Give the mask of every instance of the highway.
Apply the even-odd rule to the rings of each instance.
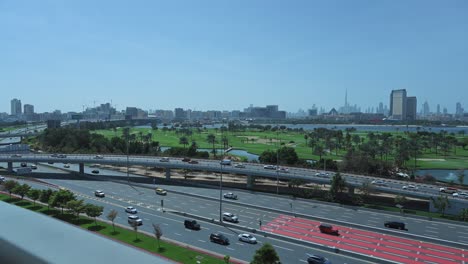
[[[245,168],[237,168],[234,166],[224,166],[220,165],[219,161],[207,160],[197,160],[199,164],[190,164],[186,162],[182,162],[182,158],[171,158],[169,163],[160,161],[160,157],[144,156],[129,156],[127,161],[127,156],[121,155],[104,155],[102,159],[96,159],[96,155],[87,155],[67,154],[65,158],[60,158],[52,157],[48,154],[24,154],[20,157],[15,157],[10,154],[0,154],[0,162],[5,162],[9,161],[16,162],[55,162],[75,164],[82,163],[89,164],[94,163],[98,164],[119,165],[124,166],[128,163],[130,166],[135,165],[173,169],[184,169],[220,172],[253,176],[257,176],[281,180],[300,179],[321,184],[329,183],[332,175],[332,173],[327,176],[320,176],[316,170],[290,167],[286,167],[289,172],[264,169],[263,164],[245,163]],[[385,180],[385,186],[374,186],[375,189],[385,192],[394,193],[423,198],[427,198],[439,195],[439,187],[427,184],[414,184],[419,188],[416,190],[404,190],[403,186],[408,185],[409,181],[395,180]],[[347,184],[356,187],[360,187],[365,182],[370,182],[379,178],[358,175],[344,174]],[[465,202],[468,207],[468,200],[457,199],[461,202]]]
[[[237,258],[246,261],[250,261],[256,249],[266,242],[270,243],[274,246],[280,257],[283,263],[306,263],[307,253],[319,254],[327,257],[334,263],[370,263],[360,259],[356,259],[333,253],[329,251],[323,251],[266,237],[257,237],[259,244],[253,245],[237,241],[237,234],[244,232],[234,229],[230,229],[217,225],[206,222],[200,222],[202,230],[198,231],[194,231],[184,228],[183,223],[184,217],[169,213],[163,213],[156,196],[153,190],[108,182],[102,181],[84,180],[80,181],[72,180],[49,180],[49,182],[60,183],[62,187],[68,188],[76,194],[78,199],[84,199],[86,202],[104,206],[105,209],[103,215],[99,218],[104,220],[107,213],[113,209],[119,212],[115,222],[124,225],[128,225],[124,208],[129,205],[133,206],[138,210],[138,214],[143,220],[143,225],[138,228],[147,232],[152,232],[152,228],[151,223],[156,223],[161,225],[163,233],[163,238],[168,238],[197,247]],[[227,246],[218,245],[209,241],[209,235],[213,232],[220,232],[228,236],[231,243]],[[98,198],[93,195],[95,189],[102,189],[106,190],[106,198]],[[24,181],[35,188],[42,189],[51,188],[49,186],[28,181]],[[164,197],[166,203],[169,204],[179,202],[176,197]],[[183,196],[182,199],[187,200]]]

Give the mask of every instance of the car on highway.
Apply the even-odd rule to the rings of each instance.
[[[92,170],[92,173],[95,174],[99,174],[99,170]]]
[[[328,178],[329,177],[329,173],[321,172],[319,172],[314,175],[317,177]]]
[[[199,162],[195,160],[192,160],[187,163],[191,164],[199,164]]]
[[[232,162],[230,159],[224,159],[219,163],[222,165],[230,166]]]
[[[54,164],[54,162],[49,161],[48,164]]]
[[[239,221],[237,216],[231,213],[227,212],[223,213],[223,221],[226,221],[234,223],[238,223]]]
[[[224,198],[228,199],[232,199],[237,200],[237,195],[236,195],[231,192],[227,193],[225,193],[224,196]]]
[[[255,244],[257,243],[257,241],[255,237],[249,234],[243,233],[244,234],[239,234],[238,237],[239,241],[248,243]]]
[[[210,241],[216,243],[224,245],[229,245],[229,239],[224,235],[220,233],[211,233],[210,236]]]
[[[23,157],[19,154],[14,154],[12,155],[10,156],[12,157]]]
[[[167,157],[164,157],[160,159],[160,162],[168,162],[171,160]]]
[[[54,153],[55,154],[51,154],[50,157],[54,157],[54,158],[58,157],[58,154]]]
[[[27,167],[27,163],[23,162],[19,165],[22,167]]]
[[[129,216],[128,217],[128,223],[133,226],[134,224],[139,225],[137,226],[143,225],[142,220],[142,219],[135,215],[131,215]]]
[[[410,185],[404,185],[402,188],[402,189],[407,190],[418,190],[418,187],[412,184],[408,184]]]
[[[200,230],[201,228],[199,222],[198,224],[196,220],[190,220],[186,219],[184,222],[185,229],[186,228],[194,230]]]
[[[58,154],[57,157],[60,158],[65,158],[68,157],[64,154]]]
[[[324,257],[316,254],[307,254],[308,258],[307,259],[307,264],[331,264],[331,261]]]
[[[5,181],[5,177],[1,176],[0,177],[0,183],[3,183]]]
[[[272,165],[264,165],[264,167],[262,168],[272,170],[276,170],[276,166]]]
[[[245,165],[241,163],[238,163],[233,166],[236,168],[245,168]]]
[[[384,224],[385,227],[390,228],[398,229],[402,230],[406,230],[405,225],[406,224],[400,221],[385,221]]]
[[[182,162],[189,162],[192,160],[190,158],[186,157],[185,156],[182,160]]]
[[[286,173],[289,173],[289,169],[284,167],[280,167],[276,169],[280,172]]]
[[[37,168],[37,166],[33,164],[34,165],[29,166],[32,168],[30,169],[36,170]]]
[[[379,186],[386,186],[386,183],[382,180],[373,180],[371,183],[371,184]]]
[[[105,158],[101,155],[98,155],[94,156],[94,159],[103,159]]]
[[[329,224],[322,223],[319,225],[319,229],[321,233],[329,234],[339,236],[339,231],[333,227],[333,226]]]
[[[167,191],[161,188],[156,188],[155,192],[157,193],[155,194],[162,195],[167,195]]]
[[[70,168],[70,165],[68,164],[64,164],[63,167],[66,168]]]
[[[461,198],[468,199],[468,192],[456,192],[458,193],[454,193],[451,195],[455,198]]]
[[[443,193],[454,194],[452,193],[457,193],[458,191],[458,189],[451,187],[441,187],[440,189],[439,187],[439,192]]]
[[[96,190],[94,193],[96,197],[101,197],[101,198],[105,197],[105,193],[101,190]]]
[[[137,213],[137,209],[131,206],[129,206],[125,208],[125,212],[132,214],[136,214]]]

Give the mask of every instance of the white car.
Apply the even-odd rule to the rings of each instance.
[[[137,209],[131,206],[127,206],[129,207],[126,207],[125,211],[128,213],[135,214],[137,213]]]
[[[64,164],[63,167],[66,168],[70,168],[70,165],[66,164]]]
[[[96,197],[101,197],[101,198],[105,197],[105,193],[101,190],[96,190],[94,193]]]
[[[235,215],[231,213],[225,212],[227,213],[223,213],[223,220],[226,221],[236,223],[238,222],[238,217]]]
[[[0,177],[0,183],[5,181],[5,177],[1,176]]]
[[[256,244],[257,242],[256,238],[253,236],[249,234],[247,234],[243,233],[245,234],[239,234],[238,237],[239,241],[245,242],[247,243]]]
[[[93,158],[96,159],[103,159],[105,158],[101,155],[97,155]]]
[[[237,199],[237,195],[236,195],[231,192],[227,193],[225,193],[224,196],[224,198],[228,199],[232,199],[236,200]]]
[[[328,178],[329,177],[329,173],[321,172],[317,173],[316,172],[315,176],[318,177]]]
[[[461,198],[468,199],[468,192],[456,192],[458,193],[454,193],[451,195],[455,198]]]
[[[160,162],[168,162],[171,160],[167,157],[164,157],[160,159]]]
[[[403,189],[408,190],[418,190],[418,187],[414,185],[410,184],[408,185],[406,185],[402,187]]]
[[[276,170],[276,166],[272,165],[264,165],[263,169],[264,168],[265,169]]]
[[[233,166],[236,168],[245,168],[245,165],[241,163],[238,163]]]

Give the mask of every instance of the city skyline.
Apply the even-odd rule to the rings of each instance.
[[[287,112],[310,109],[314,105],[328,110],[343,107],[347,92],[348,107],[358,105],[363,112],[380,104],[389,105],[388,95],[391,90],[405,89],[418,98],[418,114],[426,100],[434,113],[437,105],[455,114],[457,101],[463,108],[468,109],[468,76],[464,73],[468,65],[468,38],[466,34],[468,3],[461,1],[442,3],[435,1],[414,1],[410,3],[374,3],[367,1],[324,3],[301,1],[286,4],[280,1],[242,1],[234,3],[213,1],[186,4],[149,2],[131,6],[112,1],[61,3],[46,1],[24,5],[15,1],[2,2],[0,10],[0,32],[6,41],[0,42],[0,70],[3,74],[0,83],[4,100],[0,103],[0,112],[10,112],[10,100],[17,97],[24,104],[34,105],[35,112],[51,112],[56,110],[81,112],[84,108],[110,102],[118,109],[133,106],[145,109],[172,109],[182,107],[197,110],[229,110],[242,109],[248,105],[278,105]]]

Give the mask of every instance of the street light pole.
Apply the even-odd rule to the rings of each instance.
[[[276,174],[277,178],[276,185],[276,190],[278,196],[279,194],[279,169],[278,171],[279,167],[279,152],[280,144],[278,144],[278,141],[277,144],[277,159]],[[278,140],[279,139],[278,132],[278,128],[277,130],[277,142]]]
[[[127,180],[129,184],[129,135],[127,135],[127,145],[126,143],[127,147]]]
[[[220,203],[219,208],[219,221],[222,222],[222,180],[223,170],[223,166],[221,163],[220,167],[221,166],[220,183],[219,199]]]

